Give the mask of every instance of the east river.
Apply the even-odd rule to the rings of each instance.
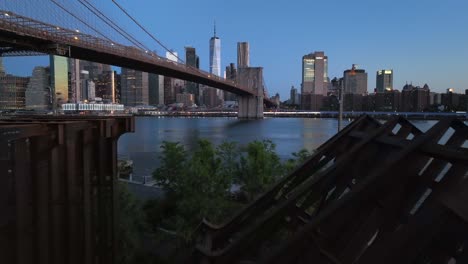
[[[158,165],[158,159],[161,150],[160,146],[163,141],[181,142],[189,152],[196,144],[198,139],[207,139],[216,145],[226,141],[236,141],[240,146],[247,145],[250,141],[268,139],[276,143],[276,150],[282,159],[290,158],[292,153],[304,148],[312,151],[336,133],[338,124],[336,119],[294,118],[267,118],[259,120],[239,120],[235,118],[220,117],[204,118],[162,117],[136,117],[135,133],[124,134],[119,140],[118,145],[119,158],[133,160],[134,180],[141,181],[143,176],[150,176],[152,172]],[[411,121],[419,128],[425,131],[437,121]],[[350,120],[343,120],[344,125],[349,124]]]

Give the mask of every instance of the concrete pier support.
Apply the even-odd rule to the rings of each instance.
[[[239,105],[238,114],[238,118],[256,119],[263,118],[263,104],[264,94],[263,71],[263,67],[243,67],[238,70],[237,80],[238,84],[254,91],[254,96],[238,96]]]

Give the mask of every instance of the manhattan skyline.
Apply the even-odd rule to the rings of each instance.
[[[278,92],[283,100],[288,99],[290,86],[300,87],[302,56],[318,50],[323,50],[329,58],[329,77],[343,77],[343,71],[355,64],[369,73],[368,91],[372,92],[375,86],[375,74],[378,69],[394,69],[394,88],[400,90],[407,81],[421,86],[427,83],[433,92],[444,92],[448,88],[454,88],[456,92],[461,93],[468,88],[468,82],[464,76],[468,59],[468,18],[466,14],[468,3],[461,0],[450,0],[443,3],[431,0],[423,3],[396,1],[386,3],[370,1],[353,2],[345,1],[329,1],[321,3],[313,3],[306,1],[296,1],[292,3],[259,1],[257,2],[239,1],[234,4],[221,4],[207,0],[192,2],[179,0],[171,1],[160,1],[156,4],[149,0],[132,1],[128,0],[120,0],[119,2],[153,34],[167,46],[181,54],[186,46],[191,46],[197,49],[200,60],[200,68],[209,71],[209,40],[213,33],[213,20],[216,20],[217,34],[223,41],[221,70],[230,63],[237,61],[237,42],[249,42],[251,66],[260,66],[264,68],[264,78],[270,96]],[[4,58],[4,64],[8,73],[23,76],[30,76],[35,65],[48,65],[48,57],[36,58]],[[152,49],[157,50],[160,55],[166,52],[126,20],[122,19],[118,23]],[[110,1],[102,1],[97,6],[107,13],[120,17],[125,16],[117,12]]]

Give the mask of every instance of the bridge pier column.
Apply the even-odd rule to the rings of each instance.
[[[263,118],[263,96],[239,96],[238,100],[239,104],[238,113],[238,118],[247,119],[258,119]]]
[[[255,95],[238,96],[238,118],[247,119],[259,119],[264,117],[263,114],[264,85],[263,82],[263,67],[243,67],[239,69],[237,77],[237,82],[242,86],[246,87],[252,91]]]

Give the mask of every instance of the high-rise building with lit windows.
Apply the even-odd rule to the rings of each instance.
[[[303,56],[302,61],[302,85],[301,94],[313,94],[322,95],[326,96],[329,81],[328,74],[328,57],[324,55],[324,51],[319,51]]]
[[[301,96],[301,109],[308,110],[312,110],[316,111],[320,109],[322,105],[322,101],[323,97],[327,95],[328,83],[329,83],[328,72],[328,58],[323,51],[317,51],[304,56],[303,55],[302,62],[302,73]]]
[[[376,90],[379,94],[380,93],[387,91],[392,91],[393,89],[393,70],[378,70],[376,76]]]
[[[121,77],[121,103],[127,106],[149,105],[148,73],[126,68],[122,68]]]

